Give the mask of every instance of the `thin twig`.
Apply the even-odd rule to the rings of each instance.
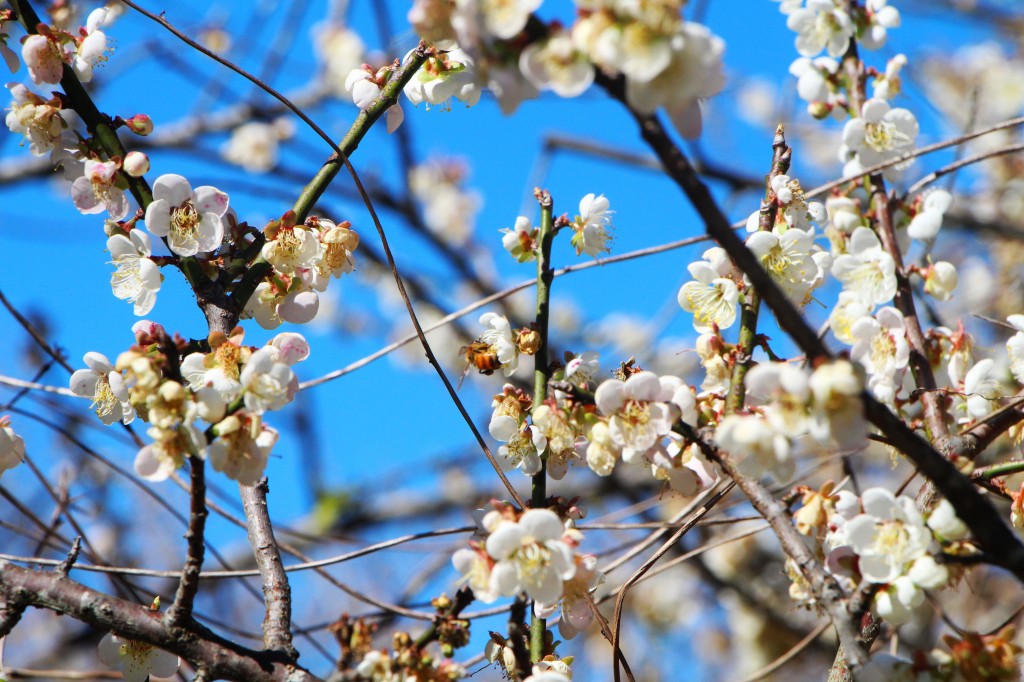
[[[165,619],[169,627],[182,627],[191,619],[194,600],[198,590],[205,549],[205,523],[208,513],[206,506],[205,461],[196,455],[189,455],[191,485],[190,490],[190,511],[188,527],[185,536],[187,543],[186,559],[173,603],[165,614]]]

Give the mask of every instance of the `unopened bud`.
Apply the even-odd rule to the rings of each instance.
[[[831,113],[833,106],[824,101],[815,101],[808,104],[808,111],[813,118],[820,120],[822,120],[828,117]]]
[[[136,115],[124,120],[130,130],[136,134],[142,136],[146,136],[152,133],[154,129],[154,125],[151,118],[147,115],[143,114],[136,114]]]
[[[129,151],[123,162],[122,167],[125,173],[132,177],[141,177],[150,169],[150,163],[146,154],[136,151]]]

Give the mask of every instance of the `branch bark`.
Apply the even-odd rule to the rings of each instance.
[[[262,626],[264,634],[264,645],[268,650],[284,652],[294,660],[298,655],[292,643],[291,628],[291,591],[278,546],[274,537],[266,500],[269,489],[265,478],[253,486],[239,485],[248,527],[249,540],[261,575],[265,602],[265,616]]]
[[[72,617],[102,631],[112,631],[125,638],[146,643],[175,654],[204,669],[217,678],[250,682],[319,682],[319,678],[300,668],[280,653],[253,651],[230,642],[199,626],[188,629],[170,629],[159,615],[145,606],[112,597],[54,573],[36,571],[0,561],[0,604],[27,606],[49,609]]]

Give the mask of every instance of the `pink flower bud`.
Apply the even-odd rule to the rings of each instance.
[[[150,169],[150,164],[147,155],[137,151],[129,151],[123,162],[122,167],[125,173],[132,177],[141,177]]]
[[[135,114],[137,115],[124,120],[131,131],[141,136],[146,136],[153,132],[154,126],[152,120],[148,115],[142,114]]]

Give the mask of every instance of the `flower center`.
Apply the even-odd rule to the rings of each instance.
[[[104,375],[97,383],[91,407],[94,407],[97,415],[102,418],[112,413],[114,407],[119,401],[113,393],[108,381]]]
[[[186,202],[177,208],[171,210],[171,227],[177,234],[184,238],[194,239],[197,235],[201,221],[201,217],[195,207],[190,202]]]
[[[519,574],[524,581],[533,584],[539,584],[543,577],[544,571],[550,562],[551,555],[550,550],[539,544],[531,537],[526,537],[522,545],[515,555],[516,564],[519,570]]]
[[[877,533],[875,543],[875,548],[882,553],[899,558],[905,553],[910,540],[909,534],[903,523],[899,521],[887,521],[882,523]]]
[[[896,346],[895,339],[887,332],[878,333],[872,340],[871,345],[871,359],[877,371],[883,367],[890,361],[895,358],[896,352]]]
[[[507,455],[512,462],[517,465],[522,462],[525,458],[535,453],[536,449],[531,438],[526,437],[525,433],[521,432],[512,437],[507,444]]]
[[[141,275],[140,258],[131,256],[120,256],[113,262],[117,268],[112,277],[112,284],[116,294],[122,294],[131,302],[137,300],[144,287]]]

